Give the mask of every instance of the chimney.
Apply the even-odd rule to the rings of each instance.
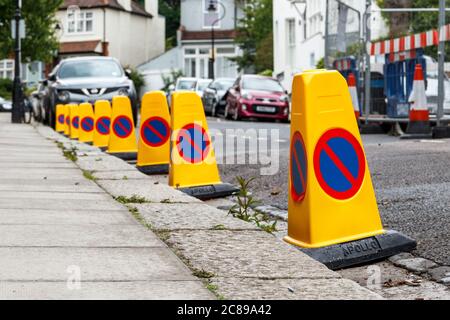
[[[117,0],[118,3],[127,11],[131,11],[131,1],[133,0]]]
[[[145,0],[145,9],[146,11],[154,16],[157,16],[158,14],[158,0]]]

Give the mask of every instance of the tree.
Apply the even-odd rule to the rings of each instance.
[[[243,55],[230,59],[237,63],[240,70],[249,69],[253,69],[257,73],[267,70],[273,70],[273,31],[272,8],[273,3],[272,0],[248,0],[244,9],[244,17],[239,22],[237,30],[237,36],[235,41],[242,51]]]
[[[26,62],[35,61],[42,61],[49,62],[58,48],[58,42],[55,36],[55,27],[57,23],[55,16],[55,12],[63,2],[62,0],[35,0],[31,1],[23,1],[22,14],[26,24],[26,38],[22,40],[22,61]],[[9,56],[13,53],[14,47],[14,42],[11,36],[11,20],[13,19],[15,11],[15,1],[7,0],[0,0],[0,58],[4,58]]]
[[[180,25],[180,0],[159,0],[159,10],[160,14],[166,18],[166,49],[168,50],[177,45],[177,31]]]

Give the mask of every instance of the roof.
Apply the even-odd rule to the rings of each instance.
[[[99,40],[96,40],[92,41],[88,41],[70,42],[66,42],[60,43],[59,53],[62,54],[88,53],[95,53],[97,47],[101,41]]]
[[[210,30],[204,31],[188,31],[182,30],[181,33],[181,40],[210,40],[211,38],[211,32]],[[219,40],[222,39],[234,39],[236,36],[236,30],[216,30],[215,29],[214,34],[215,39]]]
[[[154,16],[146,11],[144,7],[143,7],[138,3],[132,0],[131,1],[131,11],[127,11],[117,0],[64,0],[64,2],[59,8],[59,10],[65,10],[71,6],[75,5],[82,9],[97,8],[108,8],[121,11],[130,12],[130,13],[150,18]]]

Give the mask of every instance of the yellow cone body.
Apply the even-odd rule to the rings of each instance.
[[[128,97],[122,96],[117,96],[113,98],[112,109],[111,124],[110,137],[108,147],[108,153],[137,153],[137,142],[132,114],[131,103]]]
[[[111,116],[111,106],[109,101],[104,100],[100,100],[95,102],[95,119],[94,138],[93,145],[102,148],[108,147],[109,140],[110,136]]]
[[[384,233],[377,205],[370,174],[357,124],[354,120],[354,111],[350,94],[345,80],[337,71],[315,70],[296,75],[293,83],[289,188],[289,220],[287,242],[305,248],[317,248],[364,238]]]
[[[72,104],[74,105],[70,105],[70,138],[73,139],[78,139],[79,135],[79,114],[78,105]]]
[[[137,167],[166,164],[169,164],[170,152],[170,115],[165,94],[160,90],[144,94],[141,105],[141,120],[138,149]]]
[[[169,185],[178,188],[201,186],[221,183],[219,173],[204,111],[200,97],[195,92],[178,92],[173,94],[172,98],[171,119],[172,136],[171,141],[171,159],[169,173]]]
[[[61,104],[58,104],[56,107],[56,120],[55,131],[62,133],[65,131],[66,106]]]
[[[71,105],[69,104],[67,105],[65,105],[65,122],[64,131],[64,135],[68,137],[70,136],[70,129],[71,125],[70,124],[70,117]]]
[[[79,130],[79,142],[93,142],[93,137],[95,124],[94,115],[93,109],[91,103],[83,103],[79,105],[79,117],[80,121]]]

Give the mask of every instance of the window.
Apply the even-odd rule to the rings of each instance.
[[[286,52],[287,56],[286,58],[288,65],[292,67],[294,64],[295,59],[296,39],[296,26],[295,19],[288,19],[287,21],[286,19],[287,39],[287,48]]]
[[[214,28],[220,28],[220,21],[218,21],[222,14],[221,10],[221,5],[219,4],[220,0],[202,0],[203,4],[203,28],[211,28],[214,24]],[[213,11],[209,11],[210,5],[211,5],[216,9]]]
[[[93,32],[93,13],[89,11],[72,11],[67,13],[67,30],[69,34],[85,33],[89,33]]]
[[[8,59],[6,60],[0,60],[0,78],[5,78],[10,79],[12,80],[14,76],[14,60]]]
[[[185,76],[190,77],[196,77],[196,58],[194,57],[190,58],[185,58]]]

